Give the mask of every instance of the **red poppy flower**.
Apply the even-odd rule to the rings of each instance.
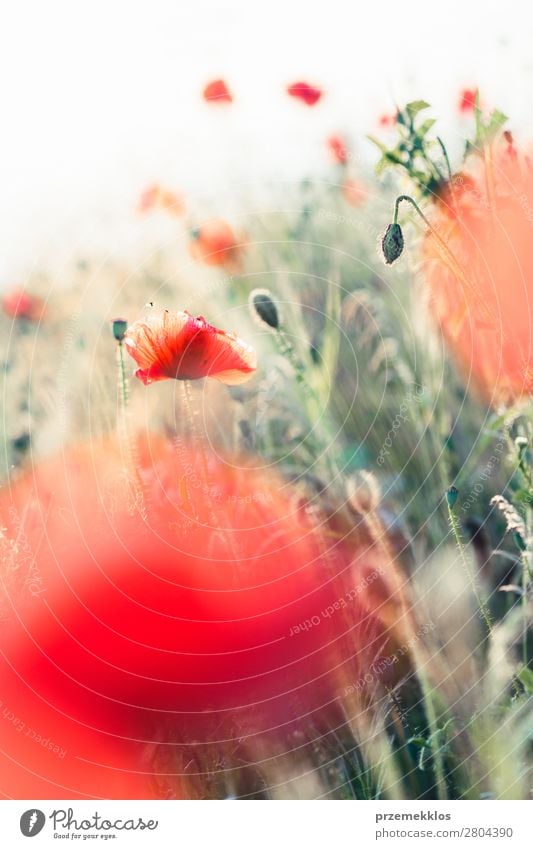
[[[124,343],[128,352],[140,367],[134,374],[145,384],[165,379],[194,380],[206,377],[212,377],[228,385],[236,385],[249,380],[256,368],[256,355],[253,349],[233,334],[217,329],[200,316],[194,317],[187,312],[174,312],[154,310],[144,318],[133,323],[126,332]]]
[[[224,80],[220,79],[212,81],[206,85],[203,91],[203,97],[207,102],[228,103],[233,102],[233,97],[229,89]]]
[[[174,443],[152,435],[134,441],[135,468],[125,468],[122,447],[113,439],[82,446],[41,463],[1,492],[0,503],[4,572],[1,587],[0,680],[0,792],[16,799],[84,798],[161,798],[190,796],[186,775],[207,759],[208,772],[271,756],[290,758],[295,727],[306,733],[335,710],[337,687],[359,680],[386,642],[384,630],[364,608],[362,586],[377,584],[364,578],[377,567],[369,550],[347,539],[333,539],[323,532],[324,522],[296,510],[288,486],[272,472],[260,471],[208,454],[206,471],[198,460],[198,447]]]
[[[297,82],[287,86],[287,93],[292,97],[302,100],[306,105],[311,106],[315,105],[321,98],[323,94],[322,90],[306,82]]]
[[[3,310],[9,317],[25,319],[31,321],[40,321],[44,312],[44,305],[41,299],[28,293],[23,288],[15,288],[10,290],[3,296],[2,301]]]
[[[211,219],[193,232],[190,244],[190,251],[193,258],[208,265],[217,266],[224,266],[235,269],[239,268],[241,263],[243,248],[239,243],[239,239],[229,224],[222,219]]]
[[[348,160],[348,153],[346,144],[343,138],[338,135],[332,135],[327,139],[326,144],[329,151],[335,163],[341,165],[346,165]]]
[[[460,93],[459,106],[459,112],[466,113],[473,112],[475,108],[476,101],[478,90],[476,89],[465,89]]]
[[[163,188],[157,184],[153,184],[146,189],[141,195],[138,206],[139,213],[146,213],[158,208],[162,209],[168,213],[175,216],[182,216],[185,211],[185,204],[183,198],[176,193]]]
[[[531,250],[533,207],[533,176],[503,150],[492,163],[479,165],[469,174],[457,175],[441,200],[437,200],[433,222],[457,264],[442,251],[440,243],[429,233],[424,242],[425,273],[431,290],[433,311],[465,377],[492,402],[505,402],[533,393],[533,256]],[[491,196],[487,192],[491,185]]]

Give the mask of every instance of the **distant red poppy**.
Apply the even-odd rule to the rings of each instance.
[[[11,318],[19,318],[31,321],[39,321],[43,315],[44,309],[44,305],[41,299],[28,293],[23,289],[18,287],[8,291],[2,298],[2,304],[4,312]]]
[[[229,103],[233,102],[233,97],[227,85],[223,79],[218,79],[208,83],[203,90],[203,97],[208,102]]]
[[[311,106],[315,105],[321,98],[323,94],[321,89],[306,82],[296,82],[287,87],[287,93],[292,97],[302,100],[306,105]]]
[[[358,181],[351,179],[344,181],[342,188],[342,194],[346,202],[352,206],[356,207],[362,205],[367,199],[368,195],[368,191],[364,184]]]
[[[162,209],[172,215],[179,216],[183,215],[185,211],[185,203],[182,197],[177,193],[164,188],[157,184],[152,184],[143,191],[140,197],[137,210],[141,213],[146,213],[154,210],[158,208]]]
[[[155,310],[132,324],[128,329],[124,338],[125,348],[140,367],[134,375],[145,384],[166,379],[195,380],[210,376],[228,385],[239,384],[249,380],[256,368],[256,355],[253,349],[233,334],[218,329],[207,322],[202,316],[194,317],[187,312],[170,312],[166,310]]]
[[[346,144],[343,138],[338,135],[331,135],[326,141],[327,147],[335,163],[342,165],[346,165],[348,160],[348,153]]]
[[[459,108],[459,112],[466,113],[473,112],[475,107],[478,90],[476,89],[465,89],[460,93]]]
[[[398,111],[393,114],[387,113],[382,114],[378,119],[379,126],[384,127],[391,127],[395,125],[397,121]]]
[[[240,244],[237,236],[230,225],[222,219],[212,219],[193,231],[190,246],[190,251],[193,258],[211,266],[227,266],[235,268],[239,267],[242,255],[243,248]]]
[[[159,196],[160,188],[158,184],[153,184],[149,186],[141,193],[138,204],[138,211],[142,213],[148,212],[154,209],[157,204]]]

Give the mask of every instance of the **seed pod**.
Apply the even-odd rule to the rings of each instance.
[[[258,319],[269,327],[276,330],[279,329],[280,323],[278,310],[272,295],[267,289],[255,289],[250,294],[250,304],[252,311]]]
[[[119,318],[112,321],[112,330],[114,338],[119,342],[123,341],[125,334],[127,330],[128,324],[127,320]]]
[[[398,223],[391,223],[387,228],[383,237],[381,245],[385,263],[389,265],[393,263],[399,258],[403,251],[404,245],[404,240],[401,228]]]

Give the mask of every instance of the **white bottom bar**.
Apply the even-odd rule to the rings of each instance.
[[[107,846],[183,847],[187,849],[212,849],[220,847],[255,849],[319,849],[383,847],[467,847],[493,846],[525,849],[533,846],[531,825],[532,803],[521,801],[400,802],[346,801],[242,801],[69,801],[5,801],[0,803],[1,845],[9,848],[21,846],[56,847],[68,844]],[[35,835],[35,844],[27,843]]]

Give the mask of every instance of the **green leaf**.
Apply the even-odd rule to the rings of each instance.
[[[427,742],[425,738],[421,737],[410,737],[407,741],[407,743],[410,743],[420,747],[425,747],[427,746]]]
[[[388,152],[388,148],[378,139],[374,136],[370,135],[367,135],[366,138],[374,144],[383,153],[384,153]]]
[[[421,171],[413,169],[411,169],[410,173],[412,178],[418,181],[421,185],[426,183],[427,179],[427,174]]]
[[[490,116],[488,124],[484,128],[484,135],[486,140],[492,137],[505,125],[509,117],[499,110],[494,110]]]
[[[417,100],[406,104],[405,109],[412,121],[419,112],[425,109],[430,107],[430,104],[423,100]]]
[[[420,126],[417,130],[417,134],[419,137],[423,137],[426,135],[436,122],[436,119],[426,119]]]
[[[386,151],[378,162],[375,168],[376,174],[380,174],[388,167],[399,164],[402,164],[402,160],[392,151]]]
[[[378,162],[375,167],[376,175],[380,176],[387,167],[390,167],[394,164],[388,160],[384,155]]]
[[[465,151],[465,156],[471,153],[480,153],[484,145],[488,144],[507,122],[508,118],[504,113],[497,109],[489,115],[487,123],[484,123],[482,112],[479,105],[479,98],[477,95],[475,109],[475,137],[473,141],[467,143]]]
[[[517,675],[518,679],[522,684],[524,688],[528,694],[533,694],[533,671],[526,667],[523,667]]]

